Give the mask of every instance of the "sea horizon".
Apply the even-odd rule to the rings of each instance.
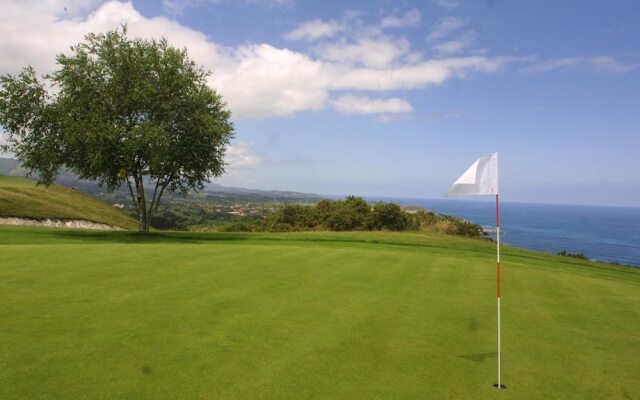
[[[500,201],[501,213],[501,239],[503,243],[517,247],[554,254],[564,251],[574,254],[582,254],[590,260],[636,267],[640,267],[640,207],[517,202],[513,201]],[[443,214],[459,217],[486,227],[495,227],[495,208],[494,201],[481,199],[458,200],[446,199],[426,199],[382,196],[364,196],[369,201],[391,201],[402,205],[419,207]]]

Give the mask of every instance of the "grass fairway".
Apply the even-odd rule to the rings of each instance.
[[[494,248],[491,243],[429,234],[357,233],[243,234],[155,234],[144,238],[129,232],[90,232],[0,227],[0,399],[523,399],[640,399],[640,271],[504,248],[503,331],[503,380],[509,389],[499,392],[491,388],[495,380],[495,291]]]

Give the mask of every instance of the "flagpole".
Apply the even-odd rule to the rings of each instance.
[[[500,218],[498,168],[498,152],[482,157],[477,160],[458,178],[447,192],[445,196],[484,195],[495,195],[496,205],[496,264],[497,286],[497,381],[493,386],[499,389],[504,389],[507,387],[502,384],[501,377],[501,287],[500,264]]]
[[[501,384],[501,282],[500,259],[500,217],[499,198],[499,194],[496,194],[496,251],[497,295],[497,373],[498,383],[495,385],[499,390],[507,387]]]

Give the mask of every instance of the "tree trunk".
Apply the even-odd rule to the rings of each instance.
[[[149,232],[149,222],[147,212],[146,202],[144,190],[144,183],[142,173],[135,176],[135,180],[137,195],[138,210],[139,224],[139,232],[145,234]]]
[[[153,214],[151,209],[150,209],[146,212],[145,213],[145,224],[144,229],[145,227],[144,233],[148,233],[150,230],[151,221],[152,217]]]
[[[139,222],[139,232],[142,233],[147,233],[149,230],[147,217],[146,210],[146,204],[144,203],[144,199],[142,196],[138,195],[138,203],[140,206],[140,208],[138,212]]]
[[[162,181],[158,180],[155,186],[149,207],[148,209],[144,191],[144,176],[140,173],[134,173],[133,175],[136,191],[136,196],[134,196],[133,190],[128,175],[126,178],[130,194],[133,202],[134,202],[138,216],[139,230],[140,233],[148,233],[150,230],[152,215],[157,211],[161,199],[165,190],[172,180],[168,177]]]

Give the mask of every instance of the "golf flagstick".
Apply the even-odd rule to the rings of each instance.
[[[499,389],[505,389],[507,387],[501,384],[501,281],[500,258],[500,221],[499,194],[496,194],[495,199],[496,197],[496,265],[497,287],[497,383],[493,385]]]
[[[498,152],[479,159],[459,178],[453,184],[446,194],[446,196],[483,195],[495,195],[496,203],[496,258],[497,288],[497,383],[492,386],[503,390],[507,387],[502,384],[501,377],[501,287],[500,264],[500,228],[499,205],[498,174]]]

